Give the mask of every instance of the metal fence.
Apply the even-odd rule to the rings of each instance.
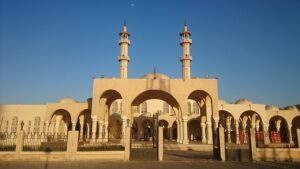
[[[15,151],[16,147],[16,142],[17,134],[15,133],[0,132],[0,151]]]
[[[58,134],[51,133],[45,134],[47,133],[28,133],[24,135],[23,151],[43,151],[47,152],[54,151],[66,151],[67,149],[67,138],[68,140],[67,134],[63,133],[56,133]]]

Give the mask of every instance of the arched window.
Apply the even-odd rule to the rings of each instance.
[[[118,104],[115,100],[112,104],[112,109],[111,110],[112,112],[110,113],[117,113],[118,111]]]
[[[143,113],[147,113],[147,103],[145,102],[143,102],[141,106],[141,112]]]
[[[194,102],[193,105],[193,109],[195,114],[199,114],[200,113],[200,109],[198,104],[196,103],[198,102]]]
[[[32,132],[36,133],[39,133],[40,131],[40,117],[35,117],[34,124],[34,131]]]
[[[165,113],[169,113],[169,104],[166,102],[164,102],[163,107],[163,112]]]
[[[188,102],[188,114],[191,114],[191,104],[192,103]]]
[[[13,117],[12,121],[11,130],[12,133],[16,133],[17,131],[18,122],[18,118],[17,117]]]

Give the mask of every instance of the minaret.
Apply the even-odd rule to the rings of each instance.
[[[120,78],[123,79],[127,79],[128,71],[128,62],[130,61],[130,57],[128,55],[128,48],[130,44],[130,40],[129,39],[130,34],[131,33],[127,32],[126,21],[124,21],[123,28],[122,32],[119,33],[120,38],[119,42],[120,48],[120,57],[119,55],[118,59],[120,63]]]
[[[183,80],[190,79],[190,64],[192,60],[192,56],[190,54],[190,47],[192,43],[192,40],[190,39],[191,33],[192,32],[188,31],[188,27],[186,21],[185,22],[184,27],[184,31],[180,33],[181,39],[180,44],[182,47],[182,57],[181,55],[180,60],[182,63],[182,78]]]

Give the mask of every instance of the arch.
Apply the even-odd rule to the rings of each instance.
[[[101,100],[106,99],[104,104],[108,105],[110,108],[110,106],[112,103],[114,101],[118,99],[122,99],[122,96],[118,91],[110,89],[111,90],[108,90],[104,91],[100,97],[99,101],[101,104]]]
[[[163,127],[163,138],[165,139],[169,139],[169,134],[168,129],[169,123],[165,120],[159,120],[158,125]]]
[[[292,121],[292,125],[291,129],[292,133],[292,139],[294,143],[298,143],[297,136],[297,129],[300,129],[300,115],[297,115],[299,116],[294,117]],[[299,147],[300,145],[296,145]]]
[[[49,131],[53,133],[63,133],[67,134],[67,130],[68,131],[72,130],[71,116],[70,114],[67,110],[63,109],[59,109],[55,111],[52,114],[51,119],[50,117]]]
[[[202,135],[201,131],[202,133],[200,126],[200,120],[197,118],[192,118],[194,119],[190,119],[188,122],[188,139],[191,141],[200,141],[200,136]]]
[[[189,95],[187,99],[189,99],[194,100],[199,107],[200,113],[201,113],[200,116],[206,116],[206,120],[208,121],[212,121],[213,110],[212,105],[212,99],[211,95],[207,92],[203,90],[193,90]]]
[[[235,128],[235,120],[233,116],[230,112],[224,110],[220,110],[219,113],[219,124],[224,127],[225,131],[225,141],[229,143],[234,142],[236,142],[236,132],[238,132]]]
[[[289,143],[289,132],[288,125],[286,119],[281,116],[277,115],[271,118],[269,122],[269,131],[270,139],[271,143]]]
[[[180,110],[180,107],[178,101],[169,93],[165,91],[161,90],[147,90],[139,94],[135,97],[131,103],[132,108],[133,107],[136,107],[147,100],[154,99],[158,99],[164,101],[169,104],[172,108],[177,108],[175,109]],[[180,113],[180,111],[176,111],[176,113]]]
[[[259,136],[263,134],[263,126],[262,119],[258,113],[254,111],[250,110],[246,110],[248,111],[244,111],[240,116],[239,121],[239,138],[241,143],[248,143],[248,135],[250,128],[254,128],[256,132],[256,135]],[[256,139],[258,143],[262,143],[264,138],[262,137],[256,137]]]
[[[131,105],[133,106],[137,106],[141,104],[143,102],[147,100],[153,99],[157,99],[162,100],[166,102],[173,107],[175,107],[179,108],[179,105],[176,99],[169,93],[165,91],[161,90],[147,90],[143,92],[136,96],[134,100],[132,101]]]

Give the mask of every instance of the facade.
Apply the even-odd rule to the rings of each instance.
[[[251,128],[255,129],[258,143],[267,144],[285,143],[293,146],[296,142],[296,129],[300,127],[300,105],[281,108],[254,103],[246,99],[240,99],[233,103],[228,103],[218,98],[218,92],[217,79],[211,78],[192,78],[190,73],[192,57],[190,53],[191,39],[187,24],[184,25],[184,30],[180,33],[181,39],[182,53],[180,57],[182,64],[182,78],[173,79],[164,74],[154,72],[137,79],[128,79],[128,66],[130,59],[128,52],[130,42],[126,24],[124,24],[122,30],[119,34],[120,55],[118,59],[120,66],[120,78],[97,78],[93,80],[93,96],[85,102],[79,102],[69,98],[64,98],[54,103],[48,103],[44,105],[0,105],[0,132],[5,133],[15,133],[22,130],[33,135],[48,134],[58,135],[62,133],[67,135],[69,131],[79,131],[79,140],[87,140],[91,142],[106,142],[113,140],[123,142],[126,125],[131,127],[131,139],[140,141],[153,139],[154,117],[158,117],[158,125],[163,126],[163,139],[182,144],[202,144],[213,145],[218,126],[224,126],[226,142],[240,144],[247,143],[248,138],[247,131]]]

